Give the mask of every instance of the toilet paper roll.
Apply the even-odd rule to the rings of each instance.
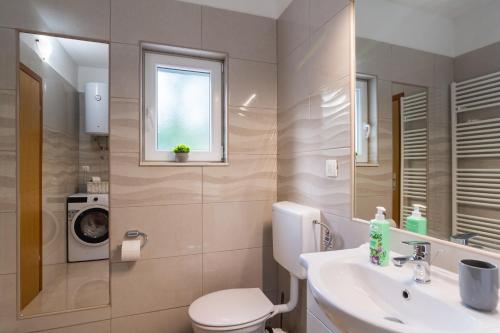
[[[121,256],[121,260],[124,261],[135,261],[140,259],[141,241],[142,240],[136,239],[132,240],[124,240],[122,243]]]
[[[101,178],[97,176],[94,176],[90,179],[92,179],[92,182],[97,183],[97,182],[101,182]]]

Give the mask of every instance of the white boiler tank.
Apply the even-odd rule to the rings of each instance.
[[[85,85],[85,129],[86,133],[94,135],[108,135],[109,131],[108,116],[108,84],[99,82],[87,82]]]

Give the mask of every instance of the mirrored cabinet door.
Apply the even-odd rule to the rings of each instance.
[[[356,32],[355,169],[354,217],[366,220],[373,219],[377,206],[385,206],[387,217],[394,227],[496,252],[500,251],[500,60],[498,54],[500,47],[500,3],[496,1],[449,1],[357,0],[356,5]]]
[[[18,109],[19,157],[18,175],[19,183],[19,305],[22,316],[27,317],[41,314],[71,311],[76,309],[97,307],[109,304],[109,230],[108,183],[109,179],[108,152],[108,58],[108,44],[29,33],[19,33],[19,105]]]

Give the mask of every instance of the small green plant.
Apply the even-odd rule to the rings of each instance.
[[[173,150],[174,153],[189,153],[190,151],[190,147],[184,144],[178,144]]]

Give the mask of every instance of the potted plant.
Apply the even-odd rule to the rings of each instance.
[[[175,154],[176,163],[177,162],[186,162],[188,159],[188,157],[190,150],[189,146],[188,146],[184,144],[178,144],[173,150],[173,151]]]

